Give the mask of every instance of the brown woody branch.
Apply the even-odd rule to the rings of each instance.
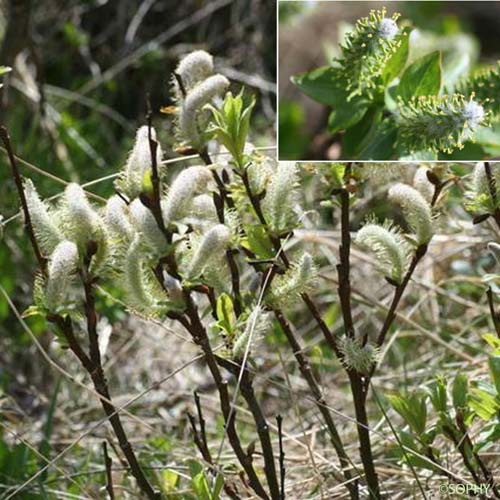
[[[40,268],[43,274],[46,275],[47,267],[47,259],[42,254],[35,236],[27,203],[23,187],[22,181],[17,164],[11,143],[9,133],[6,127],[2,126],[0,128],[0,136],[6,149],[13,176],[21,203],[25,222],[25,226],[33,249]]]
[[[113,485],[112,474],[112,461],[108,453],[107,446],[107,442],[103,441],[102,445],[106,472],[106,490],[108,493],[110,500],[114,500],[115,498]]]
[[[351,462],[346,452],[330,411],[327,405],[321,390],[314,376],[309,363],[291,327],[281,311],[274,309],[274,314],[280,325],[285,335],[299,366],[299,370],[306,381],[313,396],[317,407],[321,414],[327,427],[331,442],[338,456],[344,476],[346,480],[346,486],[350,493],[351,499],[355,500],[359,498],[358,487],[357,481],[353,481],[353,477],[350,470],[351,466]]]
[[[498,338],[500,338],[500,319],[498,314],[495,310],[493,294],[491,287],[488,287],[487,291],[486,292],[489,306],[490,314],[492,318],[495,330],[496,333]]]
[[[363,375],[352,369],[346,368],[350,383],[356,417],[360,456],[362,462],[369,491],[370,498],[376,500],[381,499],[378,476],[375,469],[372,451],[370,434],[366,409],[366,391],[363,386]],[[354,322],[352,318],[350,276],[350,246],[351,242],[350,229],[349,192],[344,188],[334,190],[333,195],[340,195],[341,217],[341,241],[339,250],[340,261],[337,266],[338,280],[338,291],[346,337],[355,338]]]

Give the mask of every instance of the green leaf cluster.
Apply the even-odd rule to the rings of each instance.
[[[243,161],[244,150],[249,128],[250,120],[253,108],[256,100],[252,98],[249,104],[245,108],[243,100],[243,90],[237,96],[233,96],[231,92],[227,93],[223,104],[220,109],[210,106],[214,121],[211,125],[210,130],[220,143],[224,145],[234,158],[239,168],[243,167],[244,159]]]

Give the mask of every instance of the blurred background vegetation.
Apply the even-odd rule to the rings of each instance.
[[[336,159],[340,153],[340,144],[326,129],[330,110],[302,94],[290,81],[291,76],[328,64],[338,55],[338,45],[344,35],[358,19],[367,15],[371,9],[387,8],[389,14],[400,12],[403,19],[409,20],[416,29],[412,34],[413,39],[410,60],[436,49],[443,50],[444,73],[467,63],[471,69],[483,64],[491,64],[500,58],[500,2],[467,1],[463,2],[441,1],[393,1],[389,2],[343,1],[299,1],[279,0],[279,59],[278,63],[279,83],[279,159],[296,159],[313,160]],[[466,149],[453,159],[469,160],[482,157],[481,152],[469,145]],[[499,156],[500,144],[489,144],[488,156]],[[500,130],[495,136],[500,137]]]
[[[26,162],[20,162],[21,173],[33,179],[42,196],[49,197],[62,193],[66,181],[83,183],[103,178],[116,172],[124,163],[138,126],[145,124],[148,95],[153,113],[153,121],[167,158],[178,156],[173,150],[172,115],[160,114],[160,108],[172,104],[169,94],[170,78],[180,56],[195,49],[205,49],[214,55],[217,70],[231,79],[233,93],[245,85],[247,98],[253,93],[257,99],[250,139],[257,145],[273,146],[275,142],[276,13],[273,2],[265,0],[187,0],[180,2],[168,0],[45,0],[2,0],[0,4],[0,65],[12,66],[12,72],[3,77],[0,99],[0,122],[8,127],[16,154]],[[14,421],[33,422],[37,432],[41,432],[56,384],[55,375],[11,310],[5,296],[0,293],[0,414]],[[0,245],[0,284],[21,313],[30,304],[35,265],[18,213],[19,203],[3,148],[0,152],[0,229],[3,235]],[[26,446],[10,448],[4,444],[0,428],[0,483],[5,483],[5,474],[16,482],[36,470],[38,461],[28,465],[33,456]],[[43,321],[29,317],[28,325],[44,347],[50,349],[52,337]],[[98,195],[107,196],[113,191],[112,180],[104,180],[87,189]],[[124,316],[120,308],[111,301],[100,304],[111,321]]]

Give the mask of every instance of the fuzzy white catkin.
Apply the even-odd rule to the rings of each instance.
[[[126,253],[124,263],[123,273],[124,287],[126,294],[126,299],[130,306],[139,311],[146,311],[152,308],[155,302],[146,285],[144,269],[143,268],[143,250],[141,247],[140,236],[136,233]]]
[[[192,214],[196,217],[200,219],[212,222],[217,221],[217,215],[216,208],[214,202],[213,197],[207,194],[203,194],[196,196],[192,199],[191,208]]]
[[[77,243],[78,248],[83,252],[86,243],[91,240],[95,240],[98,244],[105,245],[105,233],[103,221],[90,204],[82,187],[75,183],[69,183],[65,190],[64,229],[67,238]]]
[[[377,32],[380,37],[385,40],[393,40],[398,33],[399,29],[396,22],[392,19],[388,18],[385,18],[380,21]]]
[[[479,162],[475,165],[472,177],[472,188],[475,196],[484,196],[489,198],[491,196],[490,191],[489,183],[484,162]],[[490,168],[493,180],[500,198],[500,163],[490,163]]]
[[[338,343],[340,352],[342,353],[344,365],[349,369],[365,374],[369,373],[379,356],[379,350],[371,344],[361,345],[358,339],[355,339],[345,336],[340,338]]]
[[[212,178],[211,172],[207,167],[201,166],[192,166],[180,172],[171,185],[166,197],[161,203],[163,216],[166,222],[174,222],[184,217],[189,210],[192,199],[195,195],[203,192]]]
[[[475,165],[472,177],[472,188],[475,195],[483,195],[488,193],[488,181],[485,169],[483,162],[479,162]]]
[[[143,205],[140,199],[135,199],[129,206],[129,208],[132,224],[136,231],[140,232],[144,237],[150,249],[160,256],[167,248],[167,241],[159,228],[155,218],[149,209]]]
[[[434,186],[429,180],[426,173],[430,171],[427,167],[421,166],[416,171],[413,180],[413,185],[422,195],[429,203],[432,201],[435,190]]]
[[[375,164],[369,163],[364,164],[360,169],[360,173],[363,179],[366,179],[373,187],[385,185],[393,180],[401,177],[407,169],[406,163],[392,163],[379,163]]]
[[[273,307],[285,307],[291,305],[301,294],[309,292],[315,282],[317,275],[317,269],[314,263],[312,256],[306,251],[299,260],[290,267],[285,274],[277,277],[274,281],[271,287],[271,291],[267,299]]]
[[[297,166],[295,162],[279,162],[277,166],[276,171],[272,174],[270,182],[267,187],[267,192],[262,204],[262,208],[268,224],[271,229],[275,232],[281,232],[290,229],[290,225],[295,221],[294,205],[296,200],[297,178]]]
[[[188,267],[187,274],[188,279],[194,278],[202,274],[205,268],[210,265],[216,259],[229,247],[231,239],[231,232],[224,224],[218,224],[209,230],[203,237],[199,245],[196,249],[192,257]]]
[[[134,229],[128,217],[128,209],[126,204],[118,195],[112,195],[109,199],[106,205],[105,214],[105,221],[107,226],[114,235],[124,238],[129,238],[133,236]]]
[[[256,306],[246,320],[244,332],[239,335],[234,344],[232,352],[234,359],[242,359],[244,356],[249,342],[248,352],[251,352],[251,346],[258,338],[264,334],[269,327],[269,315],[263,311],[262,306]]]
[[[355,240],[358,245],[369,249],[376,254],[378,265],[385,275],[389,277],[397,283],[401,283],[407,265],[408,257],[408,249],[406,243],[401,236],[391,227],[386,227],[373,223],[368,223],[361,228],[358,232]]]
[[[58,227],[50,213],[45,203],[41,200],[35,187],[31,180],[27,179],[24,183],[23,187],[32,224],[36,239],[42,250],[45,254],[50,254],[61,240],[62,235]]]
[[[267,157],[261,158],[253,158],[247,168],[247,173],[252,193],[259,194],[266,188],[267,184],[276,170],[276,161]]]
[[[202,50],[198,50],[190,53],[182,58],[176,70],[181,79],[185,88],[189,90],[200,81],[210,76],[213,72],[213,56]]]
[[[210,77],[200,83],[189,92],[183,102],[180,110],[179,119],[179,126],[182,138],[195,148],[200,146],[200,137],[197,120],[197,113],[201,110],[203,106],[211,102],[214,98],[222,96],[228,87],[229,83],[228,78],[218,74]]]
[[[45,298],[48,309],[52,311],[65,299],[71,282],[72,276],[76,271],[78,263],[78,250],[76,245],[72,242],[66,240],[59,243],[55,248],[50,258],[48,270],[47,282],[45,292]]]
[[[423,245],[428,244],[433,235],[433,229],[431,208],[429,204],[422,195],[414,188],[406,184],[398,183],[390,188],[389,193],[389,199],[394,203],[401,207],[407,222],[414,232],[415,232],[418,244]]]
[[[133,148],[130,152],[124,168],[117,181],[118,188],[131,199],[136,198],[142,191],[144,175],[152,168],[152,162],[151,149],[149,141],[149,131],[148,126],[142,126],[137,130],[135,142]],[[157,143],[156,158],[158,168],[160,168],[163,153],[159,143]],[[151,138],[156,141],[156,132],[154,128],[151,128]]]

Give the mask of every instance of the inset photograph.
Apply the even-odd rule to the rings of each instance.
[[[491,159],[500,156],[500,2],[445,2],[289,1],[281,0],[279,6],[279,159],[284,160],[389,160],[418,161]]]

